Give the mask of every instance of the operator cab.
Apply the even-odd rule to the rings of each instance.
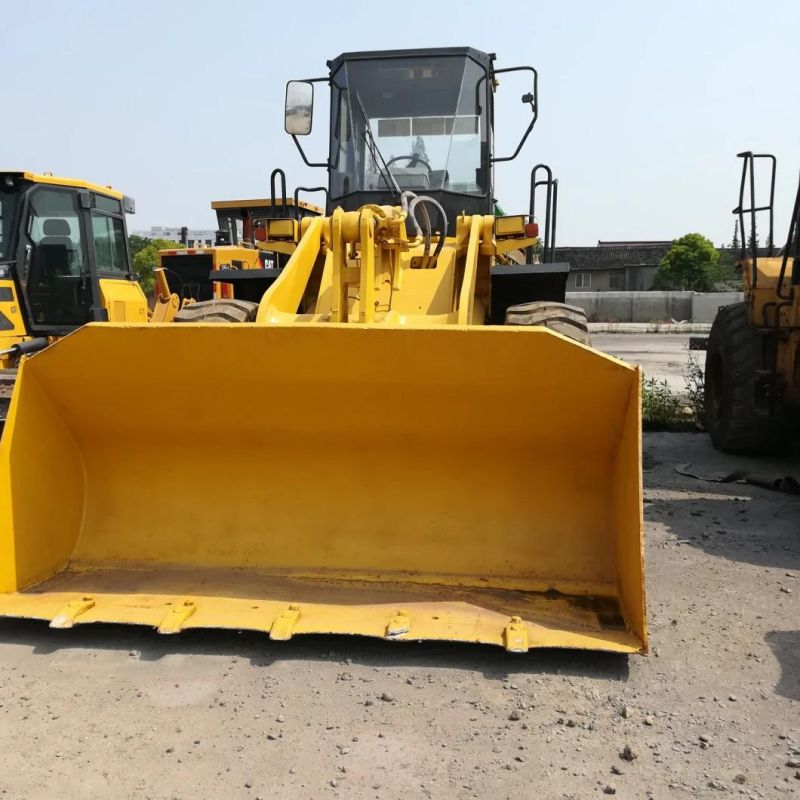
[[[373,58],[368,54],[345,54],[331,63],[330,201],[349,210],[370,202],[391,204],[396,202],[397,190],[426,194],[441,202],[451,218],[465,207],[469,213],[490,213],[489,144],[490,131],[487,110],[490,102],[487,77],[490,61],[487,55],[473,51],[455,54]]]
[[[530,66],[495,70],[493,55],[467,47],[346,53],[329,62],[330,76],[287,84],[285,130],[292,136],[306,164],[328,168],[328,214],[336,207],[354,211],[367,203],[398,205],[402,191],[429,196],[444,207],[451,230],[455,230],[455,218],[460,214],[494,214],[492,163],[515,158],[533,126],[536,116],[536,73]],[[533,118],[518,147],[510,158],[496,158],[493,154],[493,92],[497,73],[527,70],[533,75],[533,91],[521,99],[531,107]],[[315,164],[309,161],[296,137],[310,133],[313,117],[314,83],[328,83],[331,94],[328,162]]]
[[[23,172],[0,173],[0,281],[12,281],[23,310],[27,332],[48,335],[64,333],[91,321],[108,319],[100,295],[99,277],[132,280],[124,213],[133,211],[133,201],[108,187]]]

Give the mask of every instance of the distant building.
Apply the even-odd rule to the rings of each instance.
[[[181,227],[152,226],[149,230],[145,231],[141,230],[131,232],[135,235],[150,239],[166,239],[177,243],[181,242]],[[186,237],[186,245],[190,248],[208,246],[212,246],[215,241],[216,231],[204,229],[193,229],[189,228]]]
[[[656,271],[662,259],[671,246],[672,241],[599,241],[596,247],[556,247],[553,261],[570,263],[571,268],[567,291],[645,291],[651,289]]]
[[[568,280],[567,291],[647,291],[653,288],[654,277],[661,261],[672,245],[672,241],[601,241],[596,246],[582,247],[556,247],[553,261],[570,263],[571,269]],[[727,256],[730,265],[736,265],[742,254],[729,248],[717,248],[721,257]],[[758,255],[765,256],[769,251],[765,248],[759,248]]]

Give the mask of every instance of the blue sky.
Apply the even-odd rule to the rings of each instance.
[[[696,230],[721,243],[731,240],[740,168],[734,154],[746,148],[778,155],[777,243],[785,236],[800,165],[800,82],[796,68],[800,7],[796,0],[664,2],[440,2],[395,6],[372,2],[306,0],[292,5],[267,2],[80,2],[4,3],[3,166],[69,175],[114,185],[137,199],[137,214],[128,224],[135,229],[157,224],[213,227],[210,200],[267,195],[269,170],[278,165],[286,170],[290,186],[324,182],[324,171],[305,168],[282,126],[285,80],[325,75],[325,60],[347,50],[469,45],[498,54],[497,66],[534,65],[540,72],[540,119],[517,161],[497,167],[496,195],[507,212],[527,210],[528,173],[534,162],[549,162],[560,179],[559,244],[582,245],[602,239],[668,239]],[[498,152],[511,151],[527,122],[521,79],[506,79],[495,100]],[[324,118],[315,112],[315,133],[305,141],[311,155],[325,156]],[[316,94],[319,110],[328,103],[322,92]]]

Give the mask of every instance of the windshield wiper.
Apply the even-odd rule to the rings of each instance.
[[[383,156],[378,146],[370,127],[370,122],[359,94],[358,90],[355,90],[355,96],[363,117],[365,125],[364,132],[364,139],[370,150],[372,157],[390,189],[393,187],[398,199],[401,199],[402,193]]]

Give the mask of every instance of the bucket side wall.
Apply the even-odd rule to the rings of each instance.
[[[632,382],[623,428],[619,442],[614,469],[614,501],[613,505],[616,561],[616,568],[618,576],[618,591],[627,628],[641,640],[645,651],[647,646],[646,607],[645,603],[642,494],[641,391],[641,372],[637,369],[636,380]]]
[[[63,569],[73,551],[83,515],[84,469],[80,451],[58,408],[27,365],[23,364],[19,371],[11,406],[0,446],[0,545],[0,591],[15,591],[40,581]]]

